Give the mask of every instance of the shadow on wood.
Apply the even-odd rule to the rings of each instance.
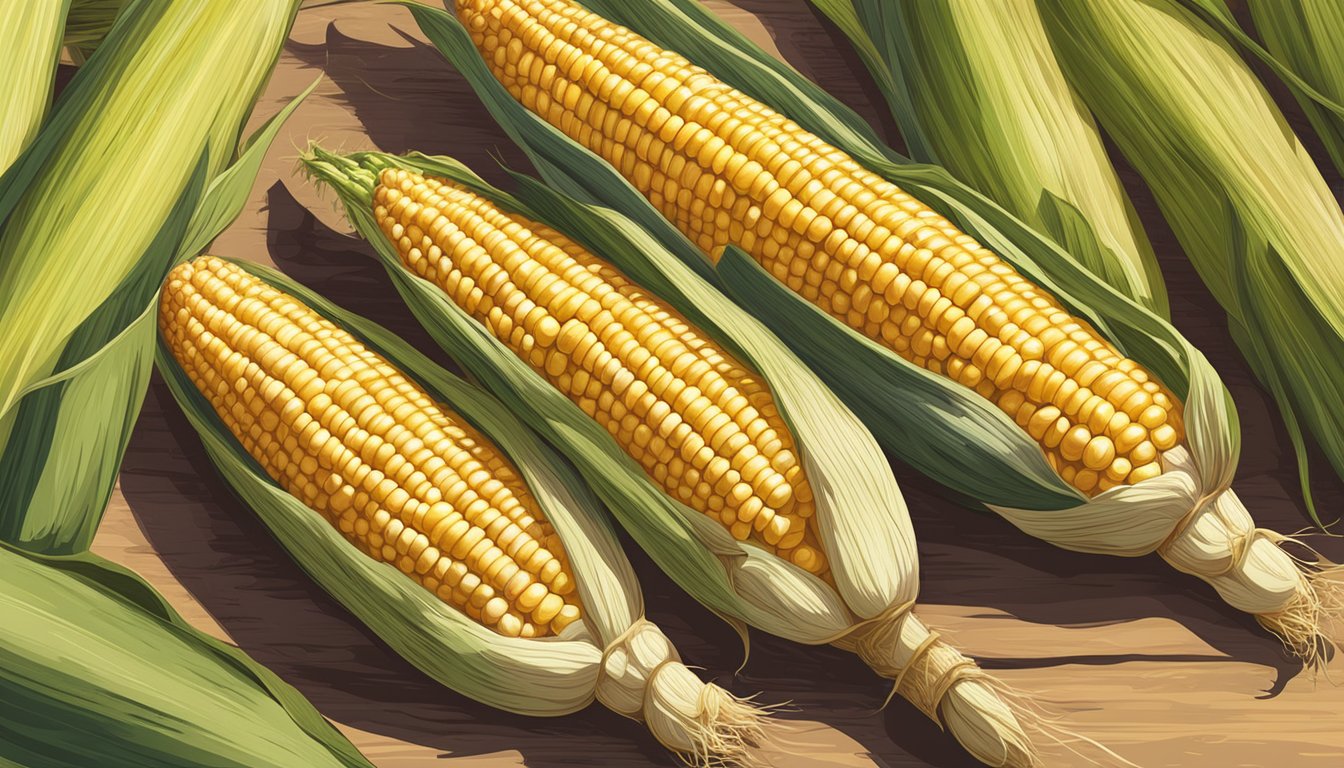
[[[408,13],[404,25],[393,26],[407,47],[382,45],[344,35],[333,22],[327,26],[325,43],[310,46],[291,40],[285,49],[305,63],[319,69],[342,90],[335,100],[347,106],[361,122],[377,148],[390,153],[417,152],[452,155],[492,183],[503,183],[507,178],[500,166],[501,162],[511,169],[532,172],[530,161],[496,126],[469,85],[433,46],[400,30],[416,28]],[[351,151],[375,147],[327,147]]]

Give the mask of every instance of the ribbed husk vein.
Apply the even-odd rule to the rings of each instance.
[[[69,12],[66,18],[63,42],[75,63],[80,64],[88,60],[94,51],[106,38],[122,9],[129,5],[132,0],[69,0]]]
[[[4,63],[5,75],[0,81],[0,146],[0,175],[4,172],[36,135],[48,109],[52,95],[56,68],[59,61],[63,29],[70,0],[2,0],[0,7],[0,59]]]

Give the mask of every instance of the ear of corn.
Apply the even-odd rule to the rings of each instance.
[[[127,9],[95,58],[75,75],[37,139],[0,182],[0,326],[17,331],[0,340],[0,538],[40,552],[75,552],[87,547],[113,487],[116,470],[147,382],[153,343],[152,297],[173,261],[201,249],[243,206],[260,160],[289,108],[256,135],[233,166],[239,132],[284,42],[297,0],[270,0],[246,6],[230,2],[181,3],[145,0]]]
[[[458,9],[482,50],[463,51],[463,29],[441,12],[414,8],[422,28],[477,89],[488,108],[524,147],[547,179],[638,217],[664,212],[687,234],[672,238],[664,225],[650,230],[679,257],[712,265],[720,285],[790,343],[872,428],[890,451],[959,492],[984,502],[1030,534],[1070,549],[1131,556],[1158,552],[1178,569],[1199,576],[1239,609],[1252,613],[1310,662],[1320,661],[1340,586],[1328,564],[1299,565],[1257,527],[1230,487],[1238,459],[1238,419],[1224,387],[1203,356],[1164,321],[1100,280],[1052,242],[954,179],[943,170],[909,163],[857,126],[853,114],[690,0],[651,0],[636,7],[606,0],[589,0],[585,5],[647,36],[652,44],[562,0],[465,0]],[[701,138],[694,152],[680,141],[646,140],[635,129],[661,118]],[[619,94],[629,127],[619,119],[588,122],[566,112]],[[661,186],[631,158],[658,157],[674,174]],[[975,467],[959,459],[968,446],[989,445],[994,455]],[[1128,379],[1119,403],[1091,392],[1091,384],[1118,386]],[[956,279],[958,305],[924,280]],[[749,198],[742,218],[719,223],[722,207]],[[621,85],[622,76],[644,76],[653,91]],[[1093,430],[1090,417],[1110,407],[1117,413]],[[535,50],[566,56],[552,71]],[[594,151],[618,167],[624,183],[609,184],[611,170]],[[754,239],[733,228],[733,220],[755,225]],[[524,34],[507,40],[498,30],[506,23]],[[1124,483],[1098,493],[1103,470],[1112,481]],[[541,116],[519,109],[508,88]],[[974,413],[984,418],[944,418],[950,412]],[[701,254],[685,256],[688,237]]]
[[[1175,2],[1140,4],[1127,1],[1085,11],[1074,3],[1042,3],[1043,15],[1067,72],[1127,158],[1144,176],[1193,264],[1229,315],[1231,331],[1259,377],[1274,394],[1298,448],[1304,493],[1311,504],[1301,432],[1311,432],[1338,472],[1344,472],[1344,407],[1338,382],[1344,379],[1344,274],[1335,255],[1344,236],[1344,214],[1323,178],[1271,99],[1228,42],[1190,10]],[[1141,120],[1124,106],[1136,99],[1152,100]]]
[[[0,175],[4,172],[36,135],[51,101],[56,67],[59,61],[63,26],[70,0],[3,0],[0,4],[0,17],[6,21],[0,27],[0,59],[5,65],[6,76],[0,80],[0,113],[5,116],[0,122]]]
[[[1095,123],[1060,71],[1032,0],[1012,0],[987,4],[966,0],[906,1],[862,0],[813,0],[851,39],[881,87],[915,159],[940,164],[1033,227],[1049,235],[1104,280],[1163,317],[1168,315],[1166,291],[1149,241],[1107,157]]]
[[[299,693],[241,651],[193,628],[136,574],[89,554],[43,558],[0,544],[0,734],[0,763],[47,768],[94,765],[121,768],[157,765],[190,768],[287,768],[298,765],[326,768],[373,768]]]
[[[628,717],[644,720],[662,743],[697,760],[737,760],[759,727],[757,711],[691,674],[658,628],[644,620],[639,584],[595,501],[564,463],[489,395],[438,368],[390,332],[339,309],[270,269],[204,257],[177,268],[168,279],[160,309],[159,367],[225,479],[312,578],[407,660],[436,680],[483,703],[525,715],[554,716],[576,711],[596,699]]]
[[[363,153],[341,158],[315,148],[306,162],[311,172],[338,190],[356,230],[369,239],[413,312],[452,356],[565,453],[640,545],[687,591],[720,615],[810,645],[830,642],[857,653],[879,673],[902,680],[897,691],[943,722],[972,753],[992,765],[1031,765],[1036,753],[1024,730],[1031,719],[1003,703],[978,668],[940,640],[932,657],[915,651],[929,633],[908,610],[919,586],[912,533],[903,502],[878,447],[856,419],[780,342],[629,220],[608,209],[584,205],[522,176],[516,198],[496,190],[450,158]],[[731,472],[703,492],[717,455],[735,450]],[[966,676],[939,698],[939,678],[948,682],[949,665],[962,666]],[[771,524],[797,516],[804,525],[773,538]],[[772,485],[767,468],[783,469],[784,485]],[[669,456],[663,465],[644,462],[648,451]],[[780,462],[784,444],[798,471]],[[607,415],[630,408],[615,426]]]

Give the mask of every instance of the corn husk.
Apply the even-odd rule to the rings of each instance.
[[[1005,0],[988,4],[972,0],[811,0],[849,37],[881,88],[914,159],[941,165],[1031,226],[1054,238],[1064,249],[1121,292],[1165,318],[1169,313],[1165,286],[1148,238],[1109,160],[1094,121],[1059,70],[1032,0]]]
[[[329,768],[372,768],[371,764],[295,690],[237,648],[196,631],[136,574],[89,553],[60,557],[42,557],[0,544],[0,764],[41,768],[140,768],[148,765],[181,768],[290,768],[298,765]]]
[[[1225,0],[1180,0],[1183,6],[1223,33],[1226,38],[1265,64],[1292,92],[1337,168],[1344,170],[1344,65],[1334,53],[1340,35],[1344,33],[1344,9],[1330,0],[1284,0],[1272,3],[1255,0],[1247,4],[1256,30],[1264,41],[1264,46],[1240,26]]]
[[[69,10],[66,20],[63,41],[64,46],[76,64],[81,64],[86,61],[107,36],[119,13],[129,4],[132,0],[69,0]]]
[[[1229,42],[1182,4],[1168,0],[1144,5],[1128,1],[1086,10],[1067,2],[1041,4],[1064,68],[1127,158],[1143,174],[1193,264],[1229,316],[1229,328],[1260,379],[1274,395],[1297,449],[1304,494],[1315,516],[1308,482],[1303,430],[1312,434],[1338,473],[1344,473],[1344,378],[1344,271],[1335,255],[1344,239],[1344,214],[1323,178],[1273,102]],[[1128,107],[1137,99],[1152,99],[1140,115]]]
[[[913,533],[905,504],[878,445],[857,419],[775,336],[719,293],[632,221],[609,209],[583,204],[530,178],[517,175],[519,188],[513,196],[494,188],[451,158],[414,155],[399,158],[368,152],[340,158],[315,148],[306,162],[311,172],[337,190],[357,231],[369,240],[409,307],[439,344],[552,444],[560,448],[634,539],[684,590],[721,616],[803,644],[833,644],[856,653],[880,674],[900,681],[895,689],[932,718],[942,721],[969,752],[990,765],[1036,765],[1036,747],[1026,732],[1038,724],[1027,711],[1002,695],[1001,687],[910,613],[918,592],[918,566]],[[833,582],[824,581],[751,542],[736,541],[718,522],[666,495],[602,427],[496,339],[432,283],[406,269],[373,218],[371,200],[378,170],[391,165],[455,182],[511,212],[559,230],[613,264],[641,286],[664,300],[763,377],[790,429],[816,499],[820,537],[832,568]]]
[[[153,349],[152,297],[175,259],[196,254],[242,209],[267,146],[297,100],[235,152],[241,129],[285,41],[298,0],[179,2],[140,0],[126,10],[98,52],[69,84],[39,137],[0,181],[0,326],[8,330],[0,342],[0,538],[37,551],[66,554],[87,548],[111,492],[119,462],[147,384]]]
[[[50,105],[67,9],[71,0],[0,0],[0,52],[0,59],[4,64],[5,76],[0,79],[0,165],[1,175],[36,135]]]
[[[1301,106],[1337,168],[1344,172],[1344,110],[1337,105],[1344,104],[1344,59],[1338,55],[1339,44],[1344,37],[1344,5],[1326,0],[1279,0],[1273,3],[1251,2],[1249,6],[1255,27],[1271,54],[1288,67],[1316,92],[1315,96],[1290,80]]]
[[[516,466],[563,544],[582,600],[583,617],[552,638],[508,638],[480,624],[408,578],[394,565],[374,560],[355,548],[323,517],[277,485],[236,440],[160,340],[157,365],[222,476],[309,576],[406,660],[443,685],[496,708],[530,716],[559,716],[582,709],[595,699],[624,716],[645,722],[659,742],[699,764],[751,763],[747,745],[761,736],[762,712],[715,685],[702,682],[681,662],[675,649],[657,626],[646,620],[639,583],[599,505],[568,465],[486,392],[448,373],[384,328],[342,310],[272,269],[239,261],[240,266],[349,331],[421,385],[438,401],[463,416],[500,448]]]
[[[1133,556],[1157,552],[1172,565],[1211,584],[1228,604],[1254,615],[1308,663],[1321,662],[1344,585],[1328,562],[1300,563],[1278,546],[1281,536],[1257,527],[1231,487],[1239,453],[1240,434],[1235,406],[1211,365],[1167,322],[1107,284],[1061,248],[941,168],[914,163],[882,144],[868,125],[823,90],[759,48],[693,0],[647,0],[636,7],[613,0],[586,0],[583,5],[690,59],[724,81],[771,106],[943,214],[1090,323],[1128,356],[1141,362],[1185,402],[1186,452],[1172,451],[1164,474],[1135,486],[1120,486],[1088,500],[1062,481],[1028,435],[984,398],[910,363],[831,318],[780,283],[740,250],[729,246],[715,265],[607,164],[523,108],[494,80],[466,33],[450,14],[410,4],[422,29],[471,84],[506,132],[523,148],[548,182],[574,196],[601,202],[633,220],[698,274],[707,276],[788,343],[864,422],[888,451],[963,496],[980,501],[1032,535],[1077,551]]]

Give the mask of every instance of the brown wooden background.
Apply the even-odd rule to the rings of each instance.
[[[919,479],[900,472],[920,538],[923,583],[920,615],[1010,684],[1049,703],[1074,728],[1145,766],[1336,766],[1344,764],[1344,689],[1308,679],[1251,618],[1224,606],[1204,583],[1174,572],[1158,558],[1120,559],[1073,554],[1027,538],[1000,519],[942,501]],[[94,548],[143,573],[195,623],[236,643],[301,690],[381,767],[676,765],[639,725],[597,707],[558,719],[528,719],[491,710],[432,682],[394,654],[306,578],[215,474],[191,429],[156,380],[132,439],[118,490]],[[360,4],[303,10],[254,122],[261,121],[320,73],[324,82],[290,122],[270,154],[248,210],[214,245],[215,253],[277,264],[299,280],[434,351],[362,244],[350,237],[330,195],[321,196],[295,173],[297,151],[312,138],[332,148],[448,153],[498,181],[497,157],[520,169],[528,164],[491,121],[467,86],[423,40],[403,8]],[[889,688],[851,656],[829,648],[806,648],[753,632],[750,658],[740,675],[741,647],[732,631],[682,594],[638,552],[631,552],[645,589],[651,617],[667,630],[687,660],[720,684],[768,703],[792,702],[782,745],[769,754],[780,765],[975,766],[949,737],[900,699],[878,711]],[[1309,525],[1299,502],[1293,455],[1264,393],[1254,384],[1225,332],[1223,315],[1195,276],[1135,174],[1123,172],[1166,270],[1177,324],[1212,359],[1237,398],[1245,436],[1238,491],[1262,525],[1291,533]],[[802,0],[719,0],[709,5],[876,123],[895,146],[901,142],[860,64]],[[1316,460],[1317,498],[1327,520],[1339,516],[1342,485]],[[1344,558],[1339,541],[1316,541],[1337,559]],[[1305,121],[1291,108],[1298,131],[1311,142]]]

